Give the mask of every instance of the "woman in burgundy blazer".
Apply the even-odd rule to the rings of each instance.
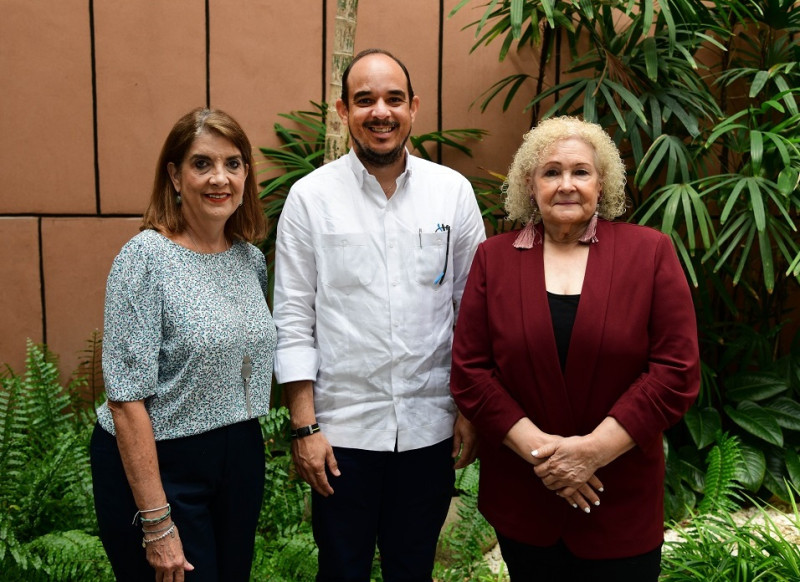
[[[600,127],[570,117],[546,120],[528,134],[509,171],[506,207],[510,217],[528,223],[523,231],[494,236],[478,247],[460,309],[453,347],[452,392],[461,411],[479,429],[481,465],[479,507],[497,533],[512,580],[657,580],[663,536],[663,431],[678,421],[695,399],[699,386],[699,359],[694,311],[688,286],[669,238],[656,230],[629,224],[607,222],[624,212],[624,168],[614,143]]]

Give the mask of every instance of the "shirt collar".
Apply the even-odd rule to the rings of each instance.
[[[356,154],[353,148],[350,148],[346,157],[346,161],[351,170],[358,181],[359,187],[363,187],[365,177],[370,174]],[[418,162],[415,156],[412,156],[406,147],[405,152],[406,166],[403,172],[398,177],[398,183],[402,183],[403,179],[408,179],[413,173],[413,168]]]

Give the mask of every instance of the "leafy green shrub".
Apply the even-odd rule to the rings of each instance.
[[[317,567],[317,552],[310,526],[310,485],[292,475],[292,463],[288,438],[289,411],[285,406],[270,409],[268,414],[260,419],[265,443],[266,458],[265,491],[257,532],[255,553],[251,576],[253,580],[267,580],[300,582],[314,580]]]
[[[792,502],[792,514],[786,516],[790,527],[782,529],[768,513],[765,506],[751,499],[744,499],[737,491],[737,466],[741,461],[738,438],[717,432],[715,445],[708,456],[708,468],[705,475],[705,495],[694,513],[681,523],[671,525],[675,535],[665,543],[662,556],[662,580],[676,582],[686,580],[721,581],[787,581],[800,579],[800,549],[797,544],[800,521],[796,505]],[[737,516],[735,512],[741,502],[752,503],[751,517]],[[790,538],[783,532],[795,529]]]
[[[781,529],[767,513],[763,506],[757,506],[764,522],[749,521],[739,525],[729,512],[715,512],[696,516],[685,525],[675,526],[680,539],[665,543],[662,559],[662,570],[661,581],[666,582],[695,582],[699,580],[710,582],[791,581],[800,579],[800,548],[795,540],[788,539]],[[795,504],[791,521],[795,527],[800,527],[800,519]]]
[[[86,379],[73,380],[65,389],[60,384],[56,358],[45,348],[29,341],[27,346],[26,373],[19,377],[8,367],[0,380],[0,564],[3,580],[112,580],[111,570],[97,535],[92,496],[88,448],[92,427],[92,412],[81,408],[81,391]]]
[[[484,555],[497,543],[494,530],[480,513],[477,506],[478,482],[480,466],[479,459],[472,464],[457,471],[455,487],[459,494],[456,499],[458,519],[446,526],[440,539],[437,560],[434,570],[434,579],[443,582],[459,582],[465,580],[490,580],[495,578],[484,559]]]

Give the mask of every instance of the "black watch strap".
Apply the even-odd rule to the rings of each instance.
[[[311,435],[315,433],[320,431],[320,427],[316,422],[314,424],[302,427],[297,428],[290,431],[290,438],[292,439],[303,438]]]

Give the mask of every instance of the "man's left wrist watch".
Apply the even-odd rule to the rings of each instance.
[[[311,435],[321,430],[317,422],[313,424],[309,425],[290,430],[290,438],[293,439],[303,438]]]

